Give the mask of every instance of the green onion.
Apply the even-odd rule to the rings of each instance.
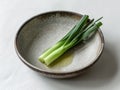
[[[101,19],[102,19],[102,17],[95,21],[93,20],[95,19],[89,20],[89,16],[87,15],[83,15],[83,16],[80,20],[67,34],[60,40],[54,45],[43,53],[43,54],[39,56],[39,61],[40,61],[45,64],[48,65],[50,65],[52,63],[58,58],[62,55],[68,50],[79,43],[83,41],[87,40],[92,36],[93,36],[98,29],[102,24],[101,22],[97,22]]]

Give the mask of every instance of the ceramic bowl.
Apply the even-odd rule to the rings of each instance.
[[[104,44],[104,40],[103,35],[100,29],[99,29],[95,35],[95,36],[85,43],[82,43],[76,46],[68,51],[63,55],[59,58],[55,64],[48,66],[44,65],[43,63],[39,62],[38,57],[48,48],[54,44],[64,36],[80,19],[82,16],[81,14],[73,13],[74,12],[60,11],[54,11],[52,12],[48,12],[35,16],[24,23],[19,30],[16,35],[15,42],[15,47],[17,54],[23,63],[32,69],[38,72],[43,75],[54,78],[68,78],[76,76],[85,71],[90,67],[97,61],[101,54],[103,50]]]

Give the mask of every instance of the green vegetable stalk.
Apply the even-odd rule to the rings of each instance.
[[[97,22],[101,19],[102,19],[102,17],[95,21],[93,20],[95,19],[89,20],[89,16],[87,15],[83,15],[83,16],[80,20],[67,34],[60,40],[54,45],[43,53],[43,54],[39,56],[39,61],[40,61],[45,64],[48,65],[50,65],[52,63],[63,54],[69,49],[81,42],[87,40],[93,35],[95,34],[95,33],[102,24],[101,22]]]

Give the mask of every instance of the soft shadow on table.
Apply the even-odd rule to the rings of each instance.
[[[96,64],[92,67],[91,68],[91,69],[79,76],[75,78],[67,79],[55,79],[45,78],[47,77],[43,78],[47,84],[51,85],[50,86],[55,88],[56,86],[57,90],[59,90],[58,86],[59,88],[62,84],[62,86],[64,85],[68,87],[68,88],[73,87],[77,88],[82,87],[88,87],[86,88],[93,87],[100,87],[105,85],[112,81],[116,74],[117,74],[118,68],[117,60],[115,54],[113,50],[112,49],[114,48],[105,48],[103,53],[102,55]]]

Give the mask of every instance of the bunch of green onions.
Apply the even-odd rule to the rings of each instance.
[[[39,61],[40,61],[48,66],[49,65],[52,63],[63,54],[68,50],[76,45],[81,42],[87,40],[93,35],[95,34],[95,33],[102,24],[102,23],[98,21],[101,19],[102,19],[102,17],[95,21],[93,20],[95,19],[90,20],[88,15],[83,15],[79,22],[68,32],[65,36],[54,45],[43,53],[43,54],[39,56]]]

